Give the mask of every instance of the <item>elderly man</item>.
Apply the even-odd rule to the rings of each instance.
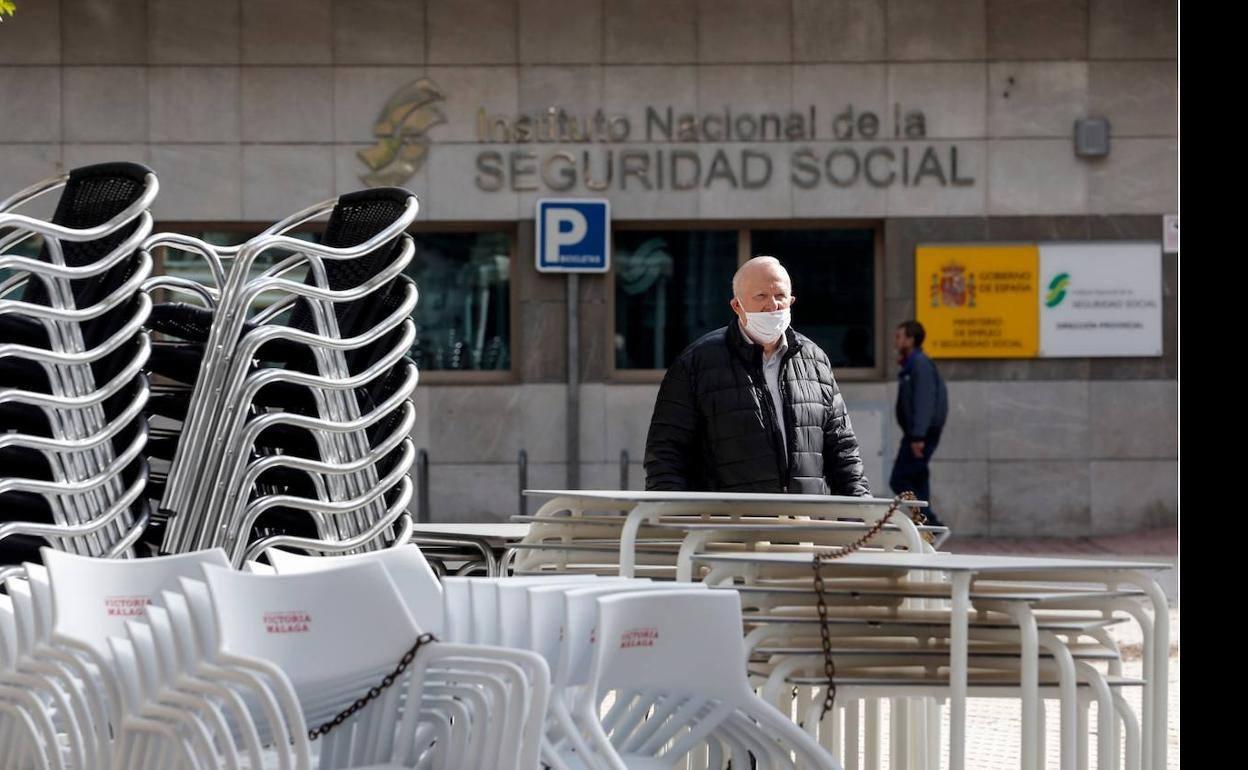
[[[666,373],[657,398],[647,440],[645,463],[648,490],[669,490],[823,494],[862,496],[870,494],[856,439],[827,356],[814,342],[788,327],[794,298],[789,274],[775,257],[759,256],[744,263],[734,276],[731,305],[737,320],[700,338],[683,351]]]

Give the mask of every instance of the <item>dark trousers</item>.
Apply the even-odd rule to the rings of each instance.
[[[942,430],[938,428],[928,432],[924,439],[925,444],[921,458],[914,456],[908,438],[903,437],[892,470],[889,483],[894,493],[913,492],[918,499],[930,502],[931,496],[929,466],[929,462],[939,442]],[[942,524],[931,507],[922,510],[929,524],[936,525]]]

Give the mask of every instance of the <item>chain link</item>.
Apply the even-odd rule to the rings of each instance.
[[[392,672],[383,677],[379,685],[371,687],[365,695],[356,700],[353,704],[329,721],[314,729],[309,730],[308,737],[310,741],[314,741],[328,733],[349,719],[379,696],[399,678],[415,658],[419,650],[427,644],[438,641],[432,633],[424,633],[419,636],[413,645],[403,656]]]
[[[811,561],[817,602],[816,606],[820,624],[821,641],[824,658],[824,673],[827,681],[820,721],[833,709],[836,694],[835,671],[824,583],[821,566],[825,563],[849,556],[865,546],[882,531],[892,517],[905,501],[917,500],[913,492],[904,492],[894,498],[886,514],[858,539],[838,550],[816,553]],[[921,526],[927,519],[917,507],[912,507],[910,517],[917,526]]]

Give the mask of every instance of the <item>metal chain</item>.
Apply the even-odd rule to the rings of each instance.
[[[427,644],[438,641],[432,633],[424,633],[419,636],[413,645],[403,656],[392,672],[383,677],[379,685],[371,687],[366,694],[358,699],[349,707],[337,715],[331,720],[308,732],[308,737],[311,742],[327,734],[347,720],[378,697],[398,679],[414,659],[420,649]]]
[[[885,527],[892,516],[904,502],[917,499],[912,492],[904,492],[894,498],[886,514],[858,539],[837,551],[815,553],[812,563],[822,646],[824,657],[824,672],[827,680],[820,722],[833,707],[836,695],[835,672],[823,576],[821,567],[824,563],[843,558],[863,548]],[[916,525],[921,525],[927,518],[916,508],[911,508],[911,518]]]

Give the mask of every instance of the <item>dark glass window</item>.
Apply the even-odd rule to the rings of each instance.
[[[420,370],[510,370],[510,290],[511,238],[503,232],[463,232],[459,233],[413,233],[417,250],[407,272],[415,280],[419,290],[419,300],[414,313],[418,333],[412,355]]]
[[[738,238],[736,230],[714,231],[684,230],[618,230],[614,233],[613,264],[615,284],[615,352],[617,369],[666,369],[685,347],[702,335],[731,321],[731,280],[738,263]]]
[[[834,367],[865,368],[875,367],[875,231],[871,229],[838,229],[796,230],[752,230],[751,246],[752,256],[773,255],[786,267],[792,279],[795,302],[792,312],[793,328],[815,341],[828,355]]]

